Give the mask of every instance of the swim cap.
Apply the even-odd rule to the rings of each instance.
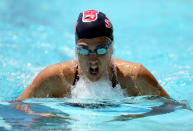
[[[87,10],[80,14],[77,21],[75,29],[75,37],[76,43],[79,39],[84,38],[93,38],[102,36],[106,36],[107,37],[113,41],[113,28],[112,24],[105,14],[96,10]]]

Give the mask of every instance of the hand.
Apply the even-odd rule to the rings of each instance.
[[[48,113],[35,113],[32,115],[38,115],[44,117],[49,117],[58,118],[65,119],[76,120],[78,120],[73,118],[60,116],[54,114]]]

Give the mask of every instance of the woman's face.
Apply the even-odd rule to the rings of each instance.
[[[113,53],[113,49],[112,46],[109,46],[109,49],[108,49],[106,54],[102,55],[99,55],[95,53],[95,49],[100,45],[106,43],[110,44],[111,41],[108,38],[104,37],[95,37],[97,38],[85,39],[85,38],[77,40],[77,45],[85,46],[89,49],[91,54],[86,55],[82,55],[77,51],[78,60],[81,68],[82,69],[82,73],[91,81],[96,81],[103,77],[103,76],[107,74],[108,71],[110,71],[111,59]]]

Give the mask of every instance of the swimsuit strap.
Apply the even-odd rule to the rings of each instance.
[[[73,84],[73,86],[76,84],[79,79],[78,70],[78,64],[76,64],[76,69],[75,76]]]
[[[115,88],[118,83],[119,83],[117,79],[117,75],[116,77],[115,72],[113,69],[112,83],[112,87]],[[73,86],[77,83],[79,79],[78,70],[78,64],[76,64],[76,70],[74,79]]]
[[[119,83],[117,77],[115,73],[115,72],[114,68],[113,70],[112,83],[112,87],[115,88],[118,83]]]

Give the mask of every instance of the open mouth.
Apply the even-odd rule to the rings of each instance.
[[[93,75],[97,75],[99,70],[100,69],[96,66],[91,66],[89,69],[90,74]]]

